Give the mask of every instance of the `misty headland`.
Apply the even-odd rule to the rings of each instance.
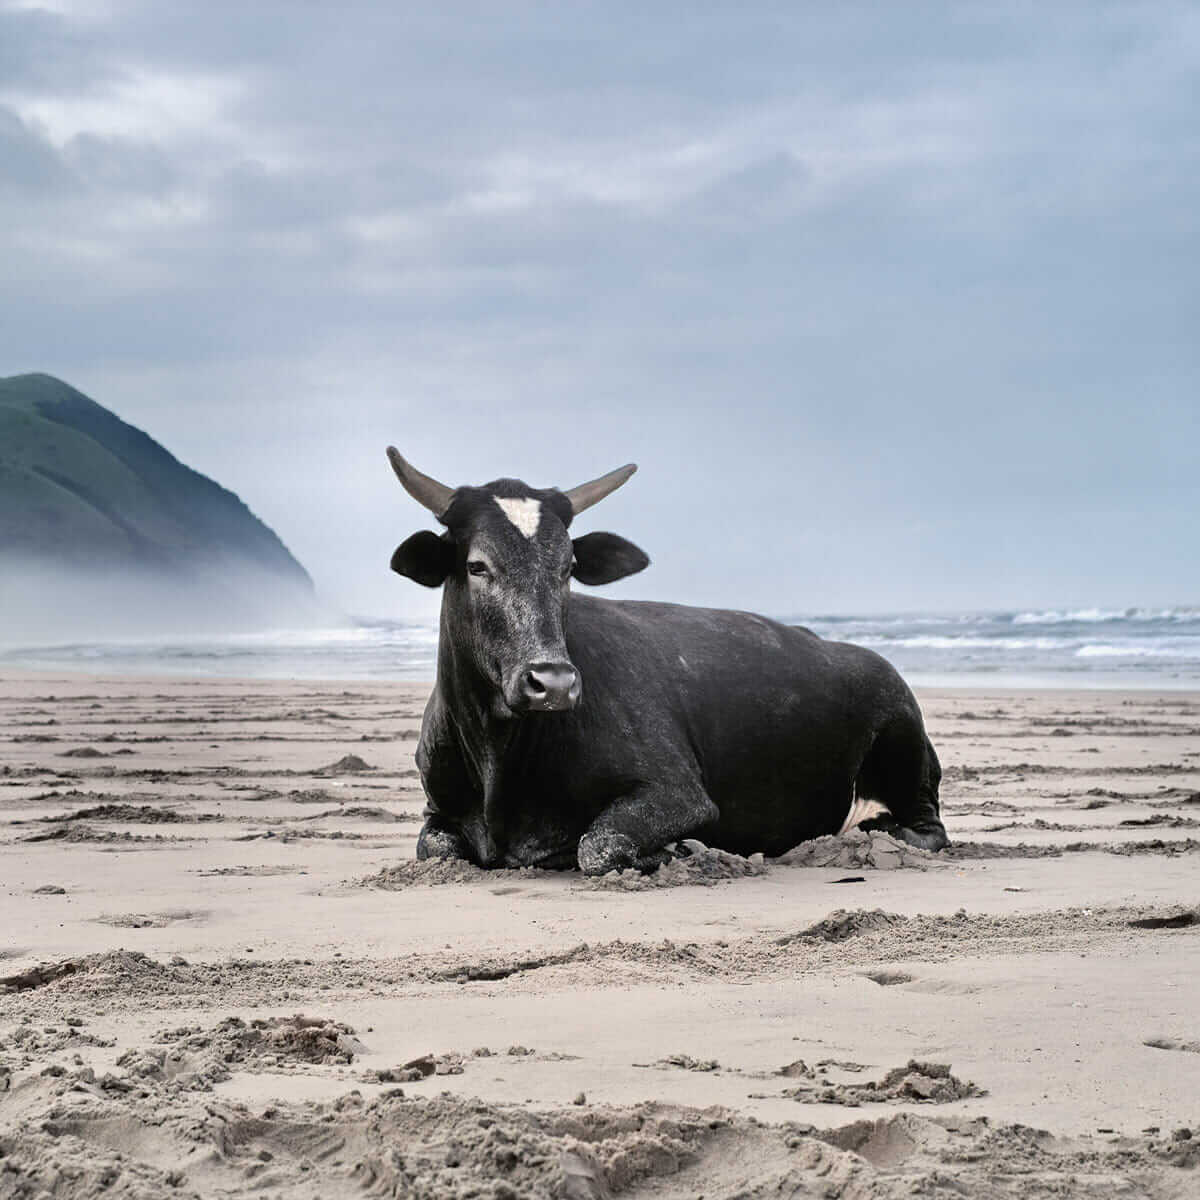
[[[46,374],[23,374],[0,379],[0,643],[210,632],[233,632],[328,622],[331,616],[316,596],[311,578],[275,533],[234,493],[178,460],[157,441],[63,381]]]

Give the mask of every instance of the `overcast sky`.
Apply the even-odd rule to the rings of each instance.
[[[404,495],[385,462],[386,443],[450,485],[512,475],[567,487],[633,459],[641,472],[576,528],[612,528],[638,541],[654,559],[648,572],[608,592],[798,613],[1197,602],[1200,590],[1200,5],[1056,4],[550,3],[53,3],[40,7],[0,3],[0,375],[40,369],[65,378],[237,493],[279,533],[332,601],[355,613],[428,614],[435,598],[386,570],[395,543],[432,520]]]

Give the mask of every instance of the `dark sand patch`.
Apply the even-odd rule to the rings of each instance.
[[[1200,924],[1200,912],[1192,911],[1186,911],[1165,916],[1153,916],[1144,918],[1134,919],[1129,922],[1130,927],[1142,929],[1176,929],[1192,927]]]
[[[1200,1041],[1160,1037],[1144,1039],[1144,1045],[1152,1048],[1200,1054]]]

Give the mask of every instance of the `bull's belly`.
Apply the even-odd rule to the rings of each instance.
[[[697,837],[715,847],[744,855],[761,852],[769,856],[781,855],[802,841],[842,832],[854,810],[853,776],[848,773],[843,777],[799,780],[781,788],[766,788],[749,779],[740,786],[720,786],[712,797],[720,813],[718,820]],[[866,819],[865,809],[859,819]]]

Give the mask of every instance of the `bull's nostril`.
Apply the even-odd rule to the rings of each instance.
[[[521,675],[521,691],[526,704],[541,710],[563,710],[573,707],[578,698],[579,684],[578,671],[569,663],[546,662],[530,664]]]

